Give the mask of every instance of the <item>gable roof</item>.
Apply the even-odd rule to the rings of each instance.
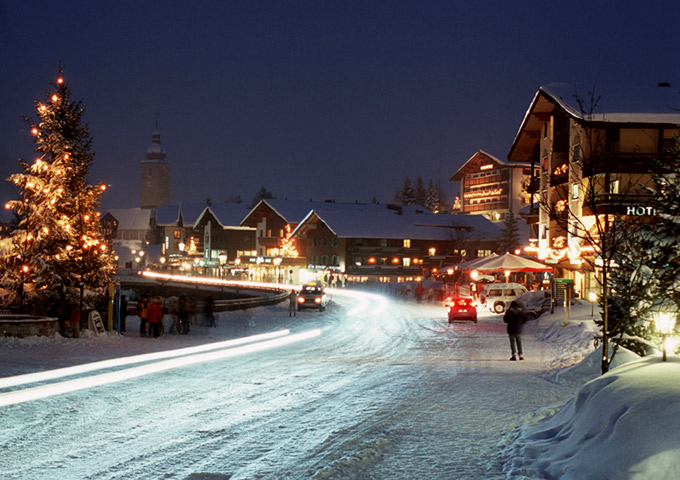
[[[232,204],[222,203],[220,204],[213,204],[205,207],[193,224],[194,228],[197,227],[201,220],[207,212],[210,212],[217,221],[221,227],[233,227],[246,228],[239,226],[249,211],[244,204]]]
[[[552,83],[540,87],[530,105],[519,128],[507,157],[510,162],[524,162],[529,161],[539,140],[543,124],[547,121],[554,110],[559,109],[567,115],[579,121],[615,123],[619,124],[667,126],[672,128],[680,125],[680,97],[676,88],[661,87],[638,88],[631,91],[621,86],[611,86],[602,91],[596,87],[594,95],[599,98],[593,112],[582,112],[578,99],[589,102],[592,86],[576,86],[563,83]]]
[[[359,209],[345,208],[321,208],[310,211],[306,217],[295,230],[294,234],[304,233],[310,224],[319,221],[323,222],[338,238],[409,239],[414,240],[451,240],[453,232],[461,230],[488,240],[500,240],[501,232],[497,226],[482,216],[469,215],[432,214],[418,207],[403,207],[401,211],[378,205],[366,205]]]
[[[118,222],[118,230],[146,230],[150,227],[151,213],[151,209],[133,208],[127,209],[113,209],[107,210],[107,214],[111,214]]]
[[[479,164],[483,162],[488,163],[494,163],[498,166],[512,168],[519,168],[531,165],[528,163],[510,163],[504,160],[498,158],[482,150],[479,150],[471,156],[456,172],[449,180],[452,181],[461,181],[465,175],[479,171]]]
[[[271,210],[274,214],[278,215],[282,220],[289,224],[297,225],[314,209],[324,210],[327,209],[351,209],[359,211],[380,205],[367,204],[324,202],[278,199],[263,199],[254,206],[240,224],[251,223],[255,218],[256,212],[264,208]]]

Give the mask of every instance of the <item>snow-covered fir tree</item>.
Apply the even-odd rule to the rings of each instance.
[[[420,176],[416,179],[415,192],[415,201],[414,203],[421,206],[425,206],[427,198],[427,191],[423,180]]]
[[[499,247],[500,253],[512,252],[520,246],[520,238],[517,219],[511,211],[506,217],[501,231],[501,242]]]
[[[5,208],[14,212],[17,226],[10,234],[10,249],[0,258],[3,288],[17,293],[14,308],[39,314],[56,300],[82,307],[85,292],[102,293],[109,282],[115,266],[113,256],[105,242],[100,229],[98,206],[104,186],[87,184],[87,175],[94,158],[91,136],[87,124],[83,123],[84,107],[81,101],[72,101],[70,90],[60,72],[56,81],[50,83],[50,89],[44,101],[36,101],[37,121],[24,116],[34,142],[36,157],[33,161],[18,160],[23,172],[11,175],[7,180],[14,183],[19,192],[19,198],[6,204]]]
[[[440,205],[441,199],[438,187],[434,184],[433,180],[430,180],[428,186],[425,205],[424,205],[430,212],[435,213],[439,213],[440,209]]]
[[[409,177],[406,177],[399,192],[399,199],[402,205],[413,205],[416,201],[415,190],[411,181]]]

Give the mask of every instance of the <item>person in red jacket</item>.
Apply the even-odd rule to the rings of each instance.
[[[150,335],[153,335],[154,338],[158,338],[160,333],[160,327],[163,317],[163,306],[160,297],[155,297],[149,306],[147,313],[150,330]]]

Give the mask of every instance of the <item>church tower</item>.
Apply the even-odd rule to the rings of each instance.
[[[156,124],[156,129],[152,135],[152,142],[146,152],[146,160],[141,160],[141,200],[140,204],[141,208],[156,208],[170,204],[170,164],[165,161],[166,154],[161,145],[161,138]]]

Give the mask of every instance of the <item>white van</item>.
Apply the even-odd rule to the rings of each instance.
[[[485,300],[486,304],[490,311],[499,314],[503,313],[510,302],[517,299],[519,296],[528,291],[525,287],[517,283],[495,283],[485,285],[483,289],[482,296]]]

